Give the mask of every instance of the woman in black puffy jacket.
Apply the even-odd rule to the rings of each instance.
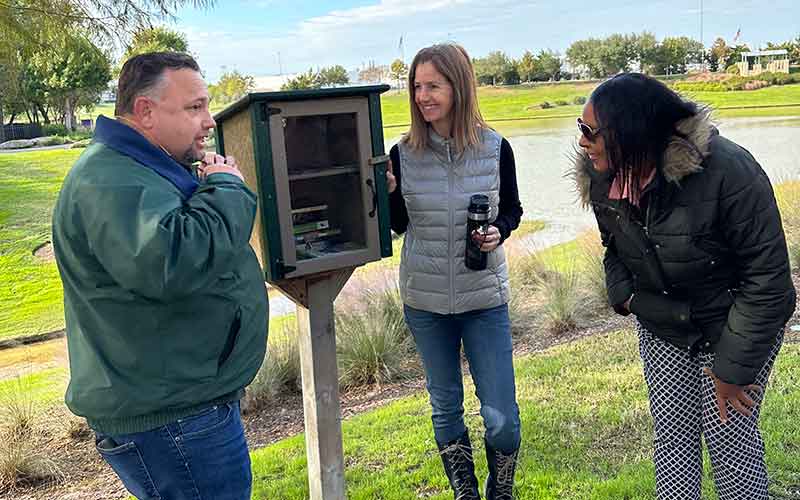
[[[584,203],[594,210],[606,251],[604,260],[609,302],[620,315],[635,314],[641,354],[655,428],[656,487],[658,499],[699,500],[702,469],[701,437],[705,438],[713,466],[719,499],[767,500],[767,475],[764,462],[764,448],[758,427],[760,405],[772,365],[781,345],[784,325],[794,311],[795,297],[784,235],[773,191],[766,174],[748,151],[720,135],[709,119],[709,111],[683,99],[661,82],[642,74],[621,74],[596,87],[578,120],[580,149],[574,174]]]

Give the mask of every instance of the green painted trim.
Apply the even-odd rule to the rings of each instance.
[[[378,217],[381,257],[392,257],[392,242],[390,224],[389,199],[386,176],[387,162],[373,165],[378,204]],[[369,95],[368,101],[369,105],[369,114],[372,143],[372,156],[377,157],[385,155],[383,131],[380,101],[380,93],[376,92]]]
[[[346,97],[366,96],[383,93],[391,88],[387,85],[371,85],[367,86],[353,86],[322,89],[310,89],[289,91],[267,92],[259,92],[247,94],[243,97],[215,115],[214,118],[217,122],[223,121],[231,116],[248,107],[252,104],[259,101],[266,101],[271,103],[282,101],[296,101],[318,99],[323,98]]]
[[[215,129],[215,149],[218,154],[225,156],[224,140],[223,137],[224,137],[222,129],[222,124],[218,123]]]
[[[267,281],[275,281],[284,278],[283,260],[276,193],[276,185],[272,165],[272,155],[269,122],[269,115],[261,112],[261,106],[266,106],[266,103],[252,103],[249,110],[251,119],[257,180],[259,190],[258,194],[261,211],[262,245],[265,276]]]

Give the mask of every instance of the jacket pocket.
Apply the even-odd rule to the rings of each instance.
[[[109,436],[98,435],[96,449],[101,456],[114,470],[127,490],[137,498],[143,500],[160,500],[161,496],[158,492],[147,467],[135,442],[132,441],[119,445]]]
[[[218,368],[221,367],[230,356],[235,346],[241,326],[241,318],[242,312],[241,307],[237,308],[227,336],[226,342],[220,355],[218,363]]]
[[[630,310],[638,317],[650,322],[661,325],[673,327],[687,327],[692,325],[691,318],[691,309],[689,300],[682,300],[674,299],[667,295],[644,291],[636,291],[633,296],[630,306]]]

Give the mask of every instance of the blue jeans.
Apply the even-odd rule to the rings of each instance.
[[[518,406],[516,400],[510,322],[507,304],[490,309],[471,311],[458,314],[444,315],[418,310],[408,306],[404,307],[405,318],[423,362],[432,409],[432,417],[435,439],[441,444],[448,443],[460,437],[466,430],[463,417],[463,399],[464,395],[460,355],[462,342],[481,407],[480,411],[486,430],[485,440],[496,449],[509,452],[518,448],[520,440],[520,422]]]
[[[250,500],[252,477],[250,459],[237,401],[208,408],[196,414],[158,428],[140,433],[117,435],[96,434],[96,448],[105,461],[112,467],[130,493],[140,500]]]

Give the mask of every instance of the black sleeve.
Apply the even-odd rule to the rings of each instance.
[[[515,161],[513,151],[509,142],[503,137],[501,145],[499,168],[500,183],[498,215],[493,224],[500,231],[501,239],[501,243],[510,236],[511,232],[518,227],[523,213],[523,209],[520,201],[516,175]]]
[[[394,145],[390,151],[393,173],[397,182],[396,190],[389,195],[390,218],[390,225],[392,230],[398,234],[402,234],[407,230],[409,219],[407,208],[402,193],[401,173],[399,151],[398,145]]]
[[[602,243],[605,248],[603,262],[605,274],[606,287],[609,303],[617,314],[626,316],[631,313],[622,306],[631,296],[634,292],[634,284],[632,275],[617,253],[614,238],[598,219],[598,226],[600,231]]]
[[[795,291],[792,281],[785,237],[778,208],[769,179],[749,152],[742,150],[740,154],[726,159],[730,174],[726,174],[719,201],[721,218],[720,225],[728,245],[733,249],[738,267],[737,273],[740,283],[724,329],[715,350],[713,372],[724,382],[739,385],[751,384],[769,357],[780,331],[795,308]]]

